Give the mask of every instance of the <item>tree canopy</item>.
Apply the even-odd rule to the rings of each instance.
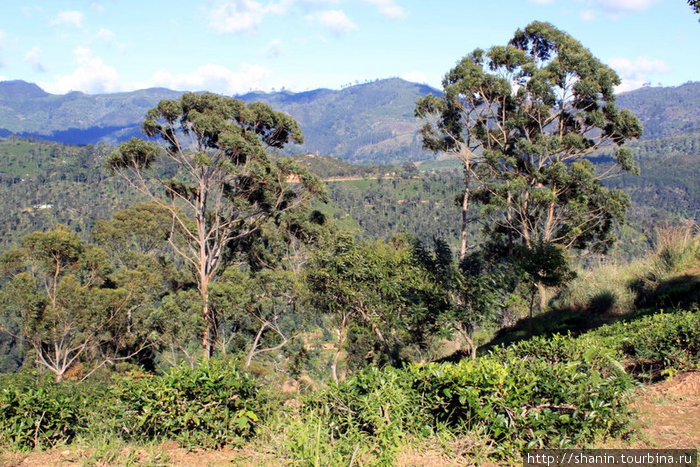
[[[548,23],[534,21],[523,30],[518,30],[507,45],[474,50],[447,73],[443,81],[444,94],[440,97],[429,95],[417,102],[416,115],[429,120],[422,129],[425,148],[453,153],[464,162],[467,179],[465,198],[475,194],[489,216],[489,229],[506,233],[529,247],[539,241],[570,247],[582,248],[595,241],[602,248],[610,244],[614,222],[621,221],[629,200],[623,192],[604,188],[601,181],[618,173],[637,171],[630,150],[623,146],[625,142],[641,135],[641,124],[633,114],[616,106],[614,88],[621,81],[616,73],[597,59],[575,39]],[[586,157],[601,147],[611,147],[615,163],[599,172]],[[479,183],[476,191],[470,189],[469,180]]]
[[[205,356],[212,352],[212,334],[215,330],[215,319],[209,307],[209,287],[227,253],[268,222],[281,222],[312,197],[324,194],[321,181],[290,160],[270,160],[265,148],[280,148],[290,142],[303,142],[303,136],[297,124],[292,118],[261,103],[246,104],[240,100],[208,93],[185,93],[178,101],[164,100],[148,112],[142,128],[146,135],[161,142],[160,146],[136,138],[124,143],[106,160],[108,168],[128,181],[133,186],[171,214],[171,226],[168,239],[172,248],[194,271],[201,297],[204,326],[202,340]],[[152,168],[158,157],[165,157],[173,175],[168,179],[158,178]]]

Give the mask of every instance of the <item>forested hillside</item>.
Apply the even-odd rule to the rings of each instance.
[[[350,86],[340,90],[321,89],[298,93],[285,91],[269,93],[256,92],[238,96],[247,102],[262,101],[289,114],[298,121],[307,139],[302,146],[290,145],[291,151],[333,156],[348,161],[365,164],[386,164],[433,159],[435,155],[422,149],[417,131],[423,124],[413,116],[415,101],[429,93],[440,93],[431,87],[393,78]],[[160,100],[177,98],[183,93],[164,89],[153,89],[113,94],[89,95],[77,92],[61,95],[50,95],[34,84],[17,81],[0,82],[0,136],[12,134],[34,137],[71,144],[94,144],[100,141],[115,143],[140,135],[139,127],[146,111]],[[619,95],[619,106],[632,110],[643,122],[645,139],[697,133],[700,129],[700,118],[697,113],[700,97],[700,83],[688,83],[678,87],[663,88],[647,87]]]
[[[674,136],[688,134],[696,134],[700,132],[700,119],[697,110],[700,106],[700,82],[690,82],[680,86],[671,88],[657,87],[645,87],[619,95],[618,100],[620,106],[630,110],[641,119],[644,126],[644,139],[650,139],[668,136]]]
[[[59,144],[24,140],[8,140],[0,142],[0,156],[4,162],[0,167],[0,208],[5,214],[5,227],[0,234],[0,245],[15,244],[21,236],[34,230],[45,230],[59,222],[87,236],[96,220],[109,218],[116,210],[126,207],[139,198],[119,181],[108,176],[103,167],[104,159],[113,149],[105,145],[78,147]],[[355,165],[326,156],[298,155],[297,160],[327,182],[331,203],[317,205],[323,212],[367,239],[387,239],[396,233],[411,232],[426,242],[437,236],[455,244],[458,234],[459,211],[454,199],[459,196],[463,181],[460,169],[453,163],[413,165],[387,166]],[[624,189],[632,199],[628,225],[621,233],[623,242],[617,246],[617,256],[638,257],[649,247],[655,228],[661,225],[677,225],[685,219],[700,221],[700,189],[698,185],[700,160],[700,136],[689,135],[644,141],[633,144],[641,170],[641,175],[627,175],[605,181],[607,186]]]
[[[422,123],[413,116],[416,100],[428,93],[437,91],[427,86],[409,82],[396,78],[351,86],[339,91],[319,90],[302,93],[251,93],[239,97],[248,102],[260,100],[286,112],[298,120],[306,136],[304,151],[329,155],[355,163],[388,164],[434,158],[429,152],[422,150],[417,132]]]
[[[146,111],[163,99],[177,98],[182,93],[165,89],[150,89],[124,93],[90,95],[79,92],[73,92],[63,95],[48,94],[35,84],[22,81],[0,81],[0,137],[13,134],[72,144],[94,144],[100,141],[115,143],[140,134],[140,124]]]
[[[641,386],[695,375],[700,367],[700,252],[697,115],[675,103],[657,120],[658,100],[697,91],[695,85],[664,91],[644,105],[627,97],[649,124],[652,137],[642,140],[642,121],[616,103],[617,74],[574,38],[549,23],[536,21],[516,31],[507,45],[474,50],[448,71],[441,92],[393,78],[337,90],[247,95],[242,99],[206,92],[145,91],[117,96],[51,95],[26,82],[1,83],[0,96],[4,122],[16,132],[30,118],[29,133],[119,140],[139,123],[143,135],[116,144],[70,145],[9,134],[0,144],[0,463],[25,464],[24,454],[61,453],[36,464],[169,464],[166,446],[217,455],[235,465],[517,465],[534,449],[584,448],[604,445],[678,447],[681,442],[640,438],[633,408]],[[685,400],[692,422],[673,422],[696,443],[698,397]],[[109,127],[112,110],[124,119]],[[189,457],[184,465],[209,464]],[[61,115],[43,130],[53,111]],[[151,105],[141,118],[131,113]]]

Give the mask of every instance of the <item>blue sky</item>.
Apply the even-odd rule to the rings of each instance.
[[[181,90],[206,90],[227,94],[286,88],[295,92],[323,87],[336,89],[349,84],[394,76],[439,87],[442,76],[463,56],[476,48],[505,44],[516,30],[535,20],[547,21],[572,35],[619,73],[624,82],[617,91],[634,89],[646,84],[670,86],[700,79],[700,17],[692,13],[685,0],[327,0],[72,0],[17,1],[0,0],[0,80],[20,79],[37,83],[48,92],[63,93],[74,90],[92,93],[127,91],[157,86]]]

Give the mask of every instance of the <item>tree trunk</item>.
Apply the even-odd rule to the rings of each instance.
[[[546,288],[543,284],[539,283],[541,284],[537,284],[539,299],[539,310],[537,310],[541,313],[545,311],[547,305]]]
[[[332,377],[335,382],[338,382],[339,380],[337,371],[338,363],[344,342],[345,338],[347,318],[344,314],[340,327],[338,337],[338,343],[336,352],[333,359],[331,367],[331,371]]]
[[[211,312],[209,308],[208,297],[208,280],[205,279],[202,284],[202,288],[201,292],[203,304],[202,305],[202,313],[204,321],[204,328],[202,336],[203,354],[203,359],[208,360],[212,354],[212,338],[211,334],[212,330],[212,319]]]
[[[469,171],[469,165],[465,162],[465,188],[461,208],[461,214],[462,218],[461,222],[460,241],[460,247],[459,258],[460,262],[464,260],[467,250],[467,238],[468,216],[468,210],[470,198]]]
[[[531,294],[529,306],[528,329],[528,336],[532,338],[533,332],[533,309],[534,305],[535,289],[536,285],[531,288]]]
[[[250,350],[247,356],[246,361],[245,367],[248,368],[251,362],[259,343],[262,334],[269,323],[268,322],[264,322],[259,329],[255,337]]]

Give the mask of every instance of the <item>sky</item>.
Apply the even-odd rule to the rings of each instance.
[[[700,79],[700,15],[694,14],[684,0],[257,0],[0,0],[0,80],[25,80],[55,94],[77,91],[93,94],[162,87],[178,90],[209,91],[230,95],[256,90],[269,91],[284,89],[297,92],[324,87],[334,89],[377,79],[399,77],[439,88],[443,76],[462,57],[475,49],[507,44],[515,31],[536,20],[547,21],[576,38],[602,61],[617,71],[623,81],[617,92],[639,88],[644,84],[672,86]]]

